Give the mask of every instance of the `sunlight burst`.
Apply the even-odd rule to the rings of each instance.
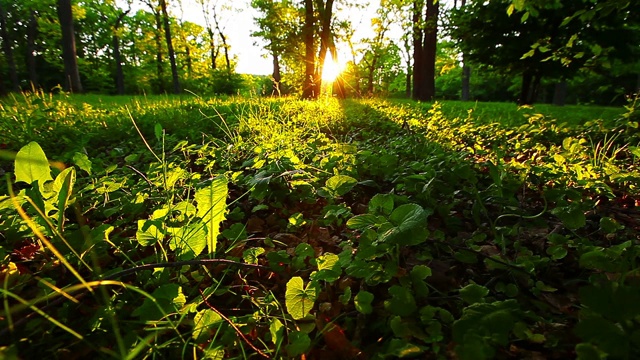
[[[341,66],[336,62],[333,59],[330,54],[327,54],[324,64],[322,76],[322,80],[326,82],[334,82],[335,80],[340,74],[342,70]]]

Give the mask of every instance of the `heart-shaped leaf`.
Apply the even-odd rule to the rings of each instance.
[[[285,302],[288,313],[296,320],[304,318],[311,310],[317,297],[317,288],[310,282],[305,288],[303,279],[300,277],[292,277],[286,285]]]

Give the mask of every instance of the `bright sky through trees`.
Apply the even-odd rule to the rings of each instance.
[[[250,5],[250,0],[234,0],[227,2],[233,4],[234,8],[241,11],[225,11],[221,17],[221,26],[228,37],[232,55],[237,56],[238,65],[236,69],[238,73],[259,74],[271,74],[273,68],[271,59],[264,57],[266,53],[259,39],[250,36],[251,32],[258,30],[253,19],[258,14]],[[362,0],[358,3],[367,3],[368,7],[363,10],[352,9],[348,17],[356,30],[354,36],[355,41],[372,35],[371,18],[375,15],[375,11],[379,4],[378,0]],[[204,20],[201,7],[195,0],[182,0],[185,20],[204,25]],[[347,45],[338,43],[340,63],[344,63],[350,57]],[[170,1],[170,11],[175,16],[180,17],[180,12],[177,1]],[[336,13],[338,17],[345,18],[344,14]]]
[[[333,60],[330,54],[327,54],[325,59],[323,71],[322,75],[322,79],[327,82],[333,82],[340,73],[345,67],[345,62],[343,61],[337,62]]]

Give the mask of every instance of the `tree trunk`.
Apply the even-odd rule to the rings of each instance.
[[[526,69],[522,76],[522,82],[520,96],[518,100],[518,105],[529,105],[530,91],[533,78],[533,73]]]
[[[536,71],[526,70],[523,74],[521,93],[518,103],[520,105],[530,105],[534,103],[537,98],[540,83],[542,75]]]
[[[230,80],[231,72],[231,64],[229,54],[229,46],[228,46],[226,37],[222,31],[222,30],[219,25],[218,16],[214,6],[213,17],[214,21],[218,35],[219,35],[222,42],[222,45],[224,53],[227,70],[227,75]]]
[[[471,69],[467,64],[465,60],[465,56],[466,55],[462,54],[462,60],[463,64],[462,73],[462,88],[461,101],[470,101],[470,81]],[[461,0],[460,9],[464,8],[466,5],[466,0]],[[456,7],[454,1],[454,8]]]
[[[424,30],[422,27],[422,11],[424,7],[424,1],[420,0],[414,0],[413,18],[414,28],[414,44],[413,99],[421,101],[431,101],[435,96],[435,66],[437,43],[437,24],[439,8],[439,2],[436,0],[426,0],[426,7],[424,21]]]
[[[164,26],[164,30],[170,62],[172,74],[173,90],[173,94],[180,94],[180,89],[179,78],[177,68],[175,54],[172,42],[171,30],[170,27],[169,18],[167,10],[166,0],[160,0],[160,6],[162,11],[162,15]]]
[[[115,75],[116,91],[118,95],[124,95],[125,92],[124,79],[122,60],[120,49],[120,40],[118,35],[118,31],[120,27],[122,19],[128,14],[130,10],[127,10],[119,15],[114,25],[114,33],[112,41],[113,43],[113,54],[115,66]]]
[[[279,60],[278,56],[274,51],[272,54],[273,59],[273,63],[272,86],[272,95],[277,96],[281,96],[281,90],[280,88],[281,78]]]
[[[377,63],[377,58],[378,57],[374,56],[372,62],[368,67],[368,71],[367,82],[368,80],[367,89],[367,95],[369,96],[373,96],[374,92],[374,75]]]
[[[463,64],[462,73],[462,93],[461,100],[464,101],[469,101],[470,99],[470,82],[471,68],[465,64]]]
[[[553,99],[553,104],[557,106],[564,106],[565,104],[567,92],[567,83],[564,79],[558,83],[555,84],[554,94]]]
[[[206,6],[204,1],[200,1],[203,16],[205,21],[205,26],[207,33],[209,37],[209,47],[211,66],[211,70],[214,71],[216,70],[216,59],[218,55],[219,51],[215,44],[214,32],[209,20],[209,13]]]
[[[30,13],[30,17],[27,26],[27,31],[26,35],[27,47],[26,59],[29,77],[31,85],[34,90],[39,88],[39,82],[37,68],[37,64],[35,55],[36,51],[36,47],[35,42],[38,35],[38,24],[35,11],[32,10]]]
[[[421,0],[414,0],[413,5],[413,12],[412,16],[413,24],[413,45],[414,49],[413,58],[413,81],[412,98],[415,100],[420,100],[423,96],[424,89],[423,88],[423,81],[424,65],[423,63],[424,53],[422,45],[423,31],[421,25],[421,13],[425,3]]]
[[[82,93],[83,91],[78,68],[76,48],[71,0],[58,0],[57,5],[57,11],[62,33],[62,49],[65,72],[66,82],[68,85],[67,90],[76,93]]]
[[[436,54],[437,46],[437,25],[439,9],[439,0],[427,0],[426,12],[425,16],[426,24],[424,40],[424,51],[425,57],[424,61],[425,67],[424,77],[425,85],[425,91],[423,101],[432,101],[435,97]]]
[[[214,36],[213,30],[209,28],[208,27],[207,32],[209,36],[209,41],[211,64],[211,70],[216,70],[216,59],[218,54],[218,50],[215,45]]]
[[[157,75],[158,89],[159,93],[165,93],[164,75],[162,43],[162,20],[161,15],[157,8],[152,8],[155,17],[156,23],[156,30],[155,39],[157,52],[156,55],[156,69]]]
[[[124,77],[121,57],[119,41],[119,37],[115,33],[113,36],[113,53],[116,70],[115,77],[116,87],[116,91],[118,95],[124,95],[125,91],[124,84]]]
[[[337,61],[337,52],[336,52],[332,34],[331,23],[333,11],[333,0],[326,0],[326,4],[321,0],[316,0],[316,6],[320,16],[320,38],[321,42],[319,55],[317,59],[318,64],[317,64],[315,76],[315,87],[316,97],[321,94],[322,80],[322,75],[327,52],[329,52],[332,56],[333,61]]]
[[[20,86],[18,76],[17,69],[13,52],[12,40],[9,31],[7,27],[7,15],[5,9],[0,2],[0,34],[2,37],[5,56],[8,64],[9,70],[9,78],[11,82],[11,89],[16,92],[20,92]]]
[[[313,4],[312,0],[304,0],[305,8],[305,18],[303,28],[303,34],[305,46],[305,76],[303,84],[303,88],[302,97],[306,99],[313,99],[317,97],[314,84],[315,76],[315,55],[314,32],[314,17]]]

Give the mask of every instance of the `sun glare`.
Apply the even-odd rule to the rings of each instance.
[[[323,81],[328,82],[333,82],[338,76],[342,70],[339,64],[333,60],[329,53],[325,59],[322,76]]]

